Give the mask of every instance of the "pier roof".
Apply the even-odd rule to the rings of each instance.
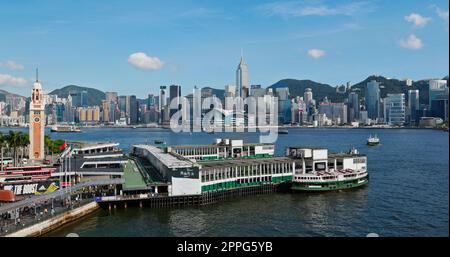
[[[224,167],[231,166],[238,166],[266,164],[279,163],[291,162],[294,160],[288,157],[266,157],[264,158],[245,158],[229,160],[225,160],[205,161],[198,161],[198,165],[199,164],[204,168]]]
[[[333,153],[328,155],[329,158],[337,158],[354,157],[365,157],[367,156],[363,154],[359,154],[343,153]]]
[[[176,149],[180,149],[199,148],[225,148],[231,146],[221,143],[217,144],[211,144],[193,145],[182,145],[170,146],[171,148]],[[243,146],[270,146],[274,144],[262,143],[244,143]]]
[[[143,149],[147,151],[160,161],[167,167],[172,169],[173,168],[177,168],[192,167],[193,163],[189,160],[183,157],[174,155],[170,153],[166,153],[165,151],[160,148],[150,145],[134,145],[134,147]]]
[[[286,148],[290,148],[305,149],[320,150],[326,150],[328,149],[324,147],[310,146],[302,145],[304,146],[300,145],[295,145],[297,146],[289,146]]]

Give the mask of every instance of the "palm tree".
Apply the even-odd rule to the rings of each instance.
[[[3,171],[3,167],[4,165],[3,161],[4,161],[3,157],[4,151],[3,153],[4,147],[5,147],[7,142],[6,138],[3,133],[0,133],[0,146],[1,162],[0,167],[1,171]]]
[[[46,154],[52,154],[52,146],[53,142],[50,137],[49,135],[45,135],[44,138],[44,142]]]
[[[24,156],[24,151],[28,146],[30,142],[29,139],[29,135],[25,133],[19,132],[19,136],[18,145],[20,147],[21,151],[21,157],[20,159],[22,160]]]
[[[17,147],[19,146],[20,134],[22,132],[19,132],[9,131],[9,134],[5,137],[7,138],[8,146],[13,148],[14,164],[14,166],[17,166]]]

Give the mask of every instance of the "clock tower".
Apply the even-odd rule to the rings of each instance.
[[[29,156],[30,160],[44,160],[44,127],[45,119],[44,112],[45,104],[42,91],[42,86],[38,80],[37,71],[36,72],[36,81],[33,85],[30,104],[30,110],[29,114],[30,118],[29,127],[29,138],[30,142],[29,151]]]

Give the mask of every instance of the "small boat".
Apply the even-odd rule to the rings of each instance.
[[[373,136],[371,134],[367,140],[367,145],[371,146],[375,146],[379,144],[380,140],[377,136],[378,135]]]
[[[289,133],[287,129],[279,129],[278,132],[280,134],[288,134]]]
[[[51,131],[52,132],[69,133],[77,133],[81,132],[81,129],[75,126],[66,126],[54,125],[56,126],[52,126]]]
[[[154,140],[154,143],[157,144],[164,144],[166,143],[162,140]]]

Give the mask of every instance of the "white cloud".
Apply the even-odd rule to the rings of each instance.
[[[413,34],[412,34],[405,39],[403,39],[400,41],[400,45],[401,47],[416,50],[421,49],[423,46],[422,40],[419,38],[418,38]]]
[[[435,6],[434,5],[435,10],[439,17],[443,19],[444,21],[449,22],[449,10],[445,11],[440,9],[439,7]]]
[[[319,16],[340,15],[344,15],[349,16],[360,13],[369,12],[373,10],[372,6],[365,2],[356,2],[348,4],[339,5],[333,6],[329,6],[324,4],[320,4],[312,5],[307,2],[292,1],[290,2],[281,2],[269,3],[261,5],[257,8],[260,11],[269,16],[281,16],[285,18],[295,17],[310,16]]]
[[[311,57],[315,59],[321,58],[322,57],[326,55],[326,52],[324,50],[316,49],[311,49],[309,50],[308,50],[307,54]]]
[[[17,87],[24,86],[27,84],[27,80],[23,78],[18,77],[14,77],[10,75],[6,74],[0,74],[0,86],[12,86]]]
[[[10,61],[8,61],[4,63],[0,63],[0,67],[4,67],[8,69],[13,71],[20,70],[24,70],[24,65],[8,60]]]
[[[155,57],[148,56],[148,55],[142,52],[132,53],[128,58],[128,62],[135,67],[142,70],[157,70],[162,68],[164,64],[159,58]]]
[[[411,22],[415,24],[415,26],[422,27],[426,25],[431,19],[432,18],[422,16],[419,14],[415,13],[411,13],[410,15],[404,17],[406,21]]]

